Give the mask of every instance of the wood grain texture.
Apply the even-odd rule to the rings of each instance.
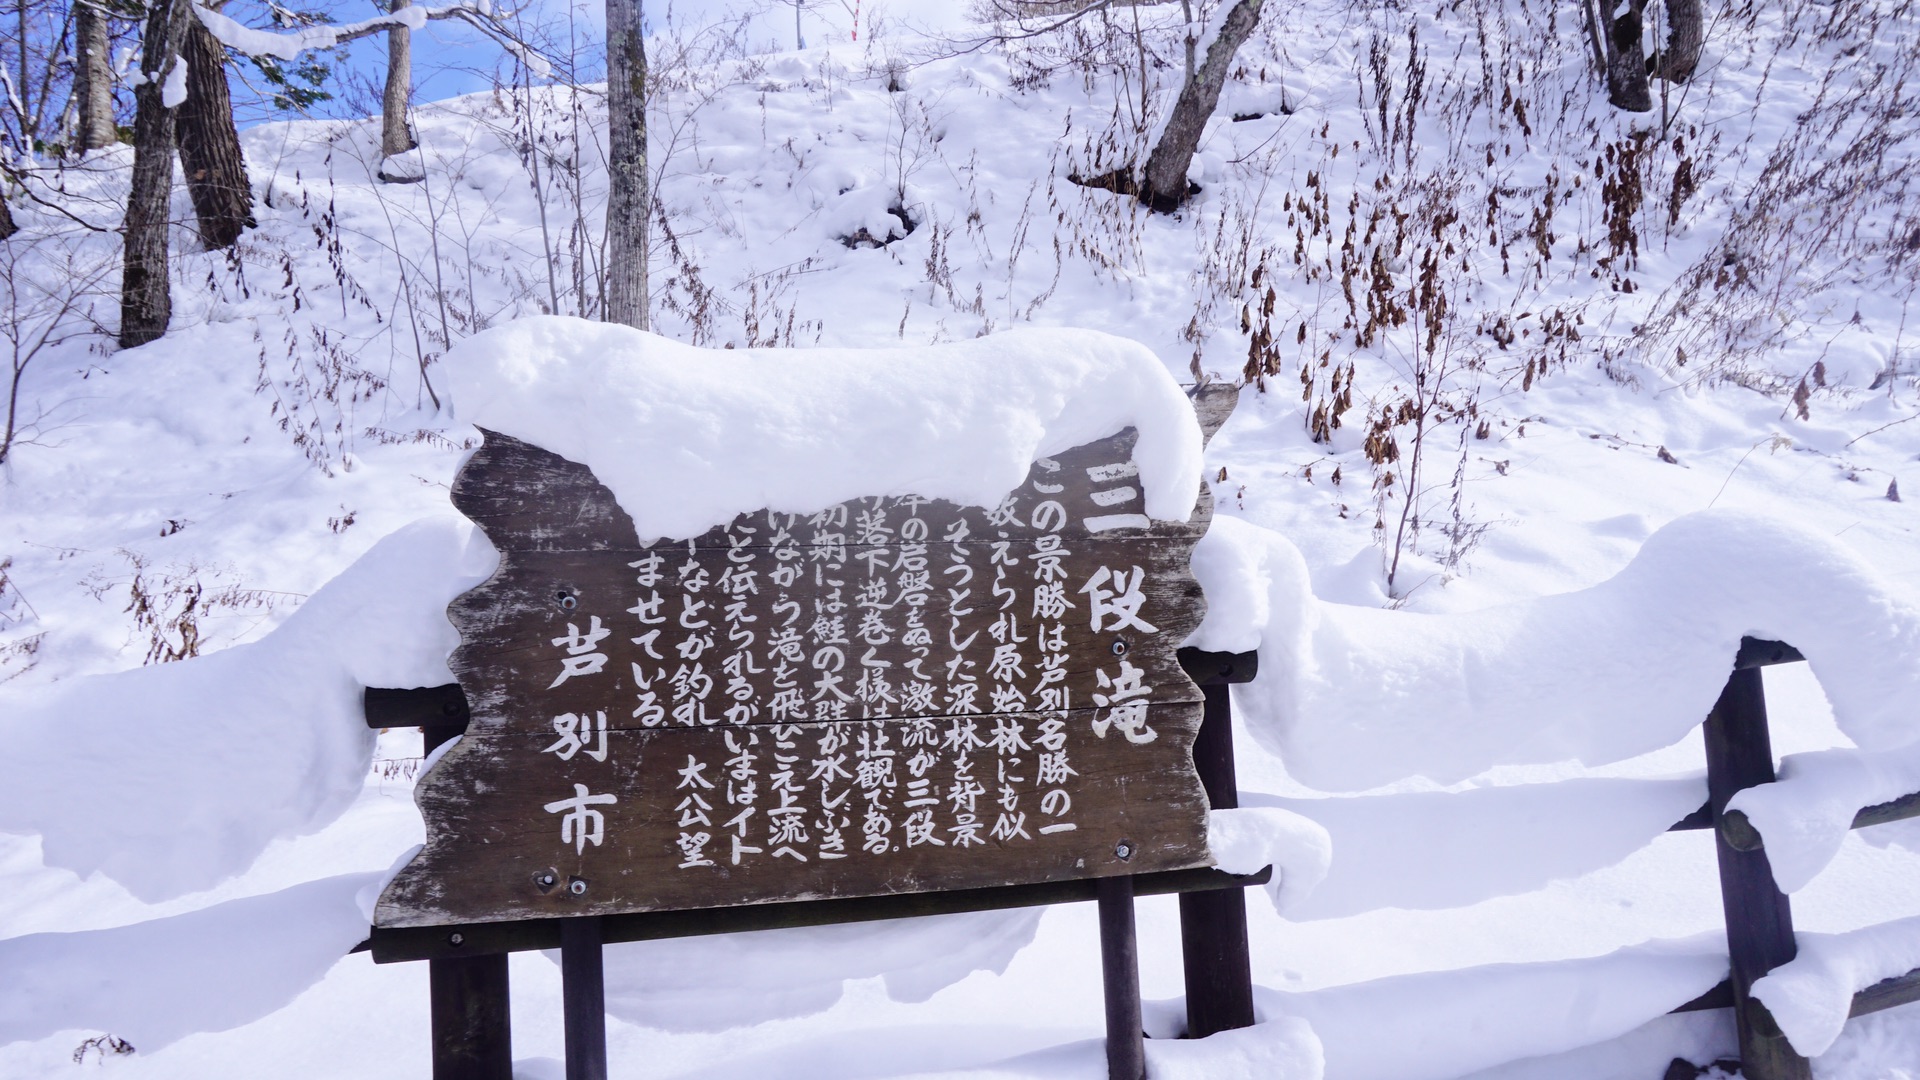
[[[451,663],[473,712],[467,736],[422,777],[416,797],[428,825],[428,844],[380,898],[375,925],[399,927],[683,909],[1035,883],[1206,866],[1205,797],[1190,760],[1202,696],[1174,655],[1205,611],[1189,562],[1212,508],[1204,487],[1190,522],[1147,520],[1128,431],[1035,463],[1025,485],[991,511],[914,497],[864,498],[806,517],[759,510],[690,540],[642,543],[629,517],[586,467],[492,431],[455,480],[453,498],[501,550],[495,576],[449,606],[463,641]]]

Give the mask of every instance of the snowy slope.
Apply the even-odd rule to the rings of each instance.
[[[1920,456],[1920,374],[1907,341],[1910,123],[1872,108],[1915,59],[1915,28],[1870,3],[1724,14],[1701,77],[1668,103],[1672,123],[1612,113],[1587,74],[1577,18],[1515,1],[1417,12],[1308,3],[1269,10],[1196,160],[1197,200],[1169,218],[1068,181],[1124,163],[1142,139],[1137,71],[1058,39],[965,52],[905,33],[794,53],[674,61],[661,41],[653,154],[665,223],[651,262],[659,333],[693,346],[895,347],[959,341],[1023,325],[1095,328],[1140,342],[1178,379],[1259,377],[1206,456],[1224,528],[1284,546],[1233,564],[1250,604],[1230,648],[1269,647],[1313,609],[1406,666],[1415,689],[1461,657],[1517,658],[1531,614],[1615,595],[1607,655],[1532,654],[1546,692],[1475,731],[1476,688],[1412,717],[1433,740],[1388,761],[1287,742],[1270,687],[1244,698],[1240,774],[1248,803],[1303,812],[1327,827],[1334,859],[1322,889],[1282,915],[1254,897],[1255,976],[1270,1025],[1214,1045],[1153,1047],[1155,1075],[1655,1077],[1676,1054],[1704,1063],[1732,1046],[1723,1014],[1654,1019],[1725,974],[1710,843],[1662,828],[1702,796],[1696,717],[1721,676],[1708,666],[1728,635],[1824,631],[1835,709],[1804,667],[1769,671],[1778,754],[1910,743],[1899,636],[1920,596],[1912,505],[1889,498]],[[602,110],[597,88],[536,87],[422,106],[423,185],[379,185],[375,125],[309,121],[246,132],[260,221],[234,254],[179,256],[174,331],[150,347],[115,354],[99,333],[67,336],[35,357],[22,393],[34,421],[0,479],[0,729],[40,717],[1,773],[24,779],[0,797],[0,971],[29,974],[0,987],[0,1076],[65,1076],[82,1041],[110,1031],[138,1048],[103,1065],[127,1076],[419,1076],[426,1070],[426,971],[350,957],[366,885],[421,839],[410,797],[418,737],[357,729],[352,686],[442,682],[431,619],[487,563],[448,517],[445,486],[475,436],[447,352],[480,331],[528,314],[592,314]],[[703,1076],[1100,1075],[1098,972],[1092,911],[1069,907],[974,920],[617,949],[609,988],[615,1073]],[[1800,929],[1830,935],[1920,913],[1920,860],[1892,825],[1821,846],[1793,899]],[[111,326],[116,241],[17,203],[27,234],[0,253],[16,335],[67,300]],[[1920,1059],[1920,1021],[1901,1010],[1851,1023],[1815,1065],[1820,1077],[1894,1077]],[[514,957],[516,1050],[526,1077],[559,1076],[558,971],[546,957]],[[153,812],[141,793],[187,782],[207,796],[139,822],[153,837],[145,877],[86,845],[104,817]],[[1830,1016],[1833,981],[1913,944],[1910,926],[1893,942],[1832,940],[1785,989]],[[109,226],[131,156],[122,148],[66,172],[64,205]],[[1181,993],[1173,903],[1141,902],[1146,994]],[[1672,715],[1610,718],[1606,694],[1664,658]],[[1677,550],[1662,527],[1704,509],[1721,525],[1636,593],[1630,564]],[[265,714],[194,710],[200,679],[236,695],[268,683],[289,702]],[[1154,110],[1178,82],[1177,13],[1157,19]],[[189,651],[205,656],[118,682],[101,677]],[[331,656],[301,623],[357,639]],[[168,725],[139,745],[114,736],[147,720]],[[1174,1003],[1149,1020],[1171,1035]]]

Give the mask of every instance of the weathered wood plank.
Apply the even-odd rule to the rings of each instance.
[[[981,888],[601,916],[605,943],[611,943],[852,923],[1091,901],[1097,898],[1097,879],[1079,879]],[[550,950],[560,947],[559,928],[567,919],[554,918],[403,928],[376,927],[356,951],[368,951],[377,964],[411,962],[484,953]],[[1252,875],[1232,875],[1208,867],[1133,876],[1136,895],[1168,895],[1265,885],[1271,880],[1271,867]]]
[[[1034,463],[1027,484],[992,511],[913,497],[864,498],[804,517],[761,510],[690,541],[641,542],[624,512],[585,467],[493,432],[460,472],[453,497],[502,551],[496,574],[449,606],[463,642],[451,662],[473,716],[466,739],[422,778],[417,797],[429,826],[429,845],[382,896],[377,925],[408,927],[970,888],[1207,866],[1204,797],[1190,758],[1202,697],[1174,654],[1205,611],[1189,558],[1211,512],[1205,489],[1191,522],[1148,522],[1127,431]]]
[[[1196,626],[1200,587],[1187,575],[1188,545],[1127,544],[1080,552],[1061,566],[1062,582],[1084,586],[1106,569],[1105,579],[1078,597],[1031,580],[903,596],[893,580],[917,574],[864,576],[856,569],[820,573],[756,595],[636,587],[628,550],[586,560],[572,553],[508,553],[485,593],[467,594],[450,611],[465,641],[452,661],[478,719],[474,731],[549,731],[555,717],[604,715],[609,728],[772,723],[1068,708],[1090,703],[1130,669],[1163,700],[1200,697],[1168,648],[1146,648],[1150,638],[1180,642]],[[727,581],[726,554],[709,551],[679,562],[687,581]],[[1096,594],[1110,604],[1131,596],[1129,609],[1092,611]],[[1003,556],[1024,571],[1031,557],[1016,548]],[[892,564],[928,561],[876,548]]]
[[[1166,703],[1150,708],[1140,744],[1110,725],[1099,735],[1097,709],[1050,715],[927,718],[904,724],[880,721],[742,729],[608,732],[604,760],[593,759],[599,742],[567,760],[540,752],[551,736],[469,736],[442,758],[436,769],[474,783],[423,785],[418,801],[433,827],[426,848],[382,897],[376,924],[390,927],[712,906],[718,896],[739,904],[904,892],[1206,866],[1205,803],[1187,763],[1201,711],[1196,703]]]
[[[1192,387],[1188,394],[1202,432],[1203,444],[1208,444],[1230,417],[1238,402],[1240,387],[1236,384],[1221,382],[1208,382]]]

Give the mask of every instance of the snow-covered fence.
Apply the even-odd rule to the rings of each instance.
[[[1738,793],[1776,780],[1761,671],[1766,666],[1804,660],[1790,644],[1746,638],[1742,642],[1730,679],[1704,724],[1709,802],[1673,826],[1673,830],[1714,829],[1730,962],[1730,979],[1674,1012],[1731,1007],[1735,1013],[1743,1075],[1750,1080],[1807,1080],[1811,1067],[1777,1019],[1753,988],[1771,972],[1795,960],[1797,950],[1789,898],[1778,885],[1760,834],[1743,810],[1728,806]],[[1920,999],[1920,966],[1855,992],[1846,1015],[1855,1017]],[[1856,811],[1851,824],[1854,829],[1920,815],[1920,791]]]
[[[577,938],[584,918],[550,918],[435,927],[376,928],[355,951],[370,951],[377,964],[429,960],[434,1077],[464,1080],[511,1080],[509,953],[561,949],[570,1078],[582,1047],[604,1040],[602,1013],[581,1004],[598,996],[599,969],[576,961],[582,952],[605,944],[970,912],[1095,900],[1100,904],[1103,973],[1108,1015],[1108,1061],[1114,1080],[1140,1080],[1144,1068],[1132,902],[1135,895],[1179,895],[1189,1037],[1199,1037],[1256,1023],[1243,887],[1267,884],[1274,874],[1271,867],[1246,875],[1201,868],[1123,876],[895,895],[599,916],[590,941]],[[1208,652],[1187,647],[1179,652],[1180,663],[1204,694],[1203,719],[1193,746],[1194,763],[1214,810],[1237,807],[1229,687],[1254,678],[1258,654]],[[466,732],[471,716],[466,696],[458,683],[426,689],[367,688],[364,695],[366,723],[372,728],[419,727],[426,757]]]
[[[1724,691],[1704,722],[1709,796],[1707,803],[1672,825],[1670,831],[1715,830],[1730,961],[1729,978],[1673,1012],[1734,1009],[1744,1074],[1752,1080],[1809,1078],[1809,1064],[1790,1039],[1810,1023],[1803,1003],[1777,1019],[1753,987],[1797,957],[1790,902],[1778,886],[1759,833],[1734,797],[1776,780],[1760,669],[1803,660],[1787,643],[1743,639]],[[485,1070],[481,1062],[507,1063],[506,952],[560,947],[560,926],[544,920],[442,930],[378,930],[367,944],[379,961],[432,959],[435,1061],[468,1063],[461,1076],[507,1075]],[[1179,893],[1189,1038],[1251,1025],[1255,1021],[1242,886],[1266,883],[1272,868],[1253,875],[1234,876],[1215,871],[1182,871],[1133,878],[1136,894]],[[1075,882],[985,890],[609,917],[603,921],[608,942],[800,926],[1096,899],[1091,883]],[[1228,686],[1253,679],[1259,654],[1181,649],[1180,661],[1206,694],[1206,719],[1194,744],[1195,763],[1215,810],[1237,805]],[[421,726],[430,749],[465,729],[466,701],[457,684],[427,690],[367,690],[367,722],[375,727]],[[1853,993],[1841,1020],[1920,1000],[1920,966],[1875,982]],[[1857,810],[1850,824],[1857,829],[1920,816],[1920,791]],[[1109,980],[1110,1001],[1124,1001],[1131,969],[1121,969]],[[1789,984],[1774,1007],[1794,991]]]

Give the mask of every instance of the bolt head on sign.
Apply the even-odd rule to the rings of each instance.
[[[1189,559],[1212,514],[1204,486],[1191,521],[1152,521],[1145,515],[1130,429],[1034,463],[1026,481],[994,509],[908,496],[865,497],[809,514],[752,512],[697,537],[640,544],[631,519],[587,467],[493,431],[457,475],[452,500],[484,530],[502,556],[494,577],[449,605],[462,641],[451,662],[473,712],[467,735],[420,778],[416,797],[428,825],[427,845],[381,895],[375,924],[402,927],[977,888],[1208,866],[1205,796],[1190,757],[1202,698],[1174,655],[1205,613]]]

